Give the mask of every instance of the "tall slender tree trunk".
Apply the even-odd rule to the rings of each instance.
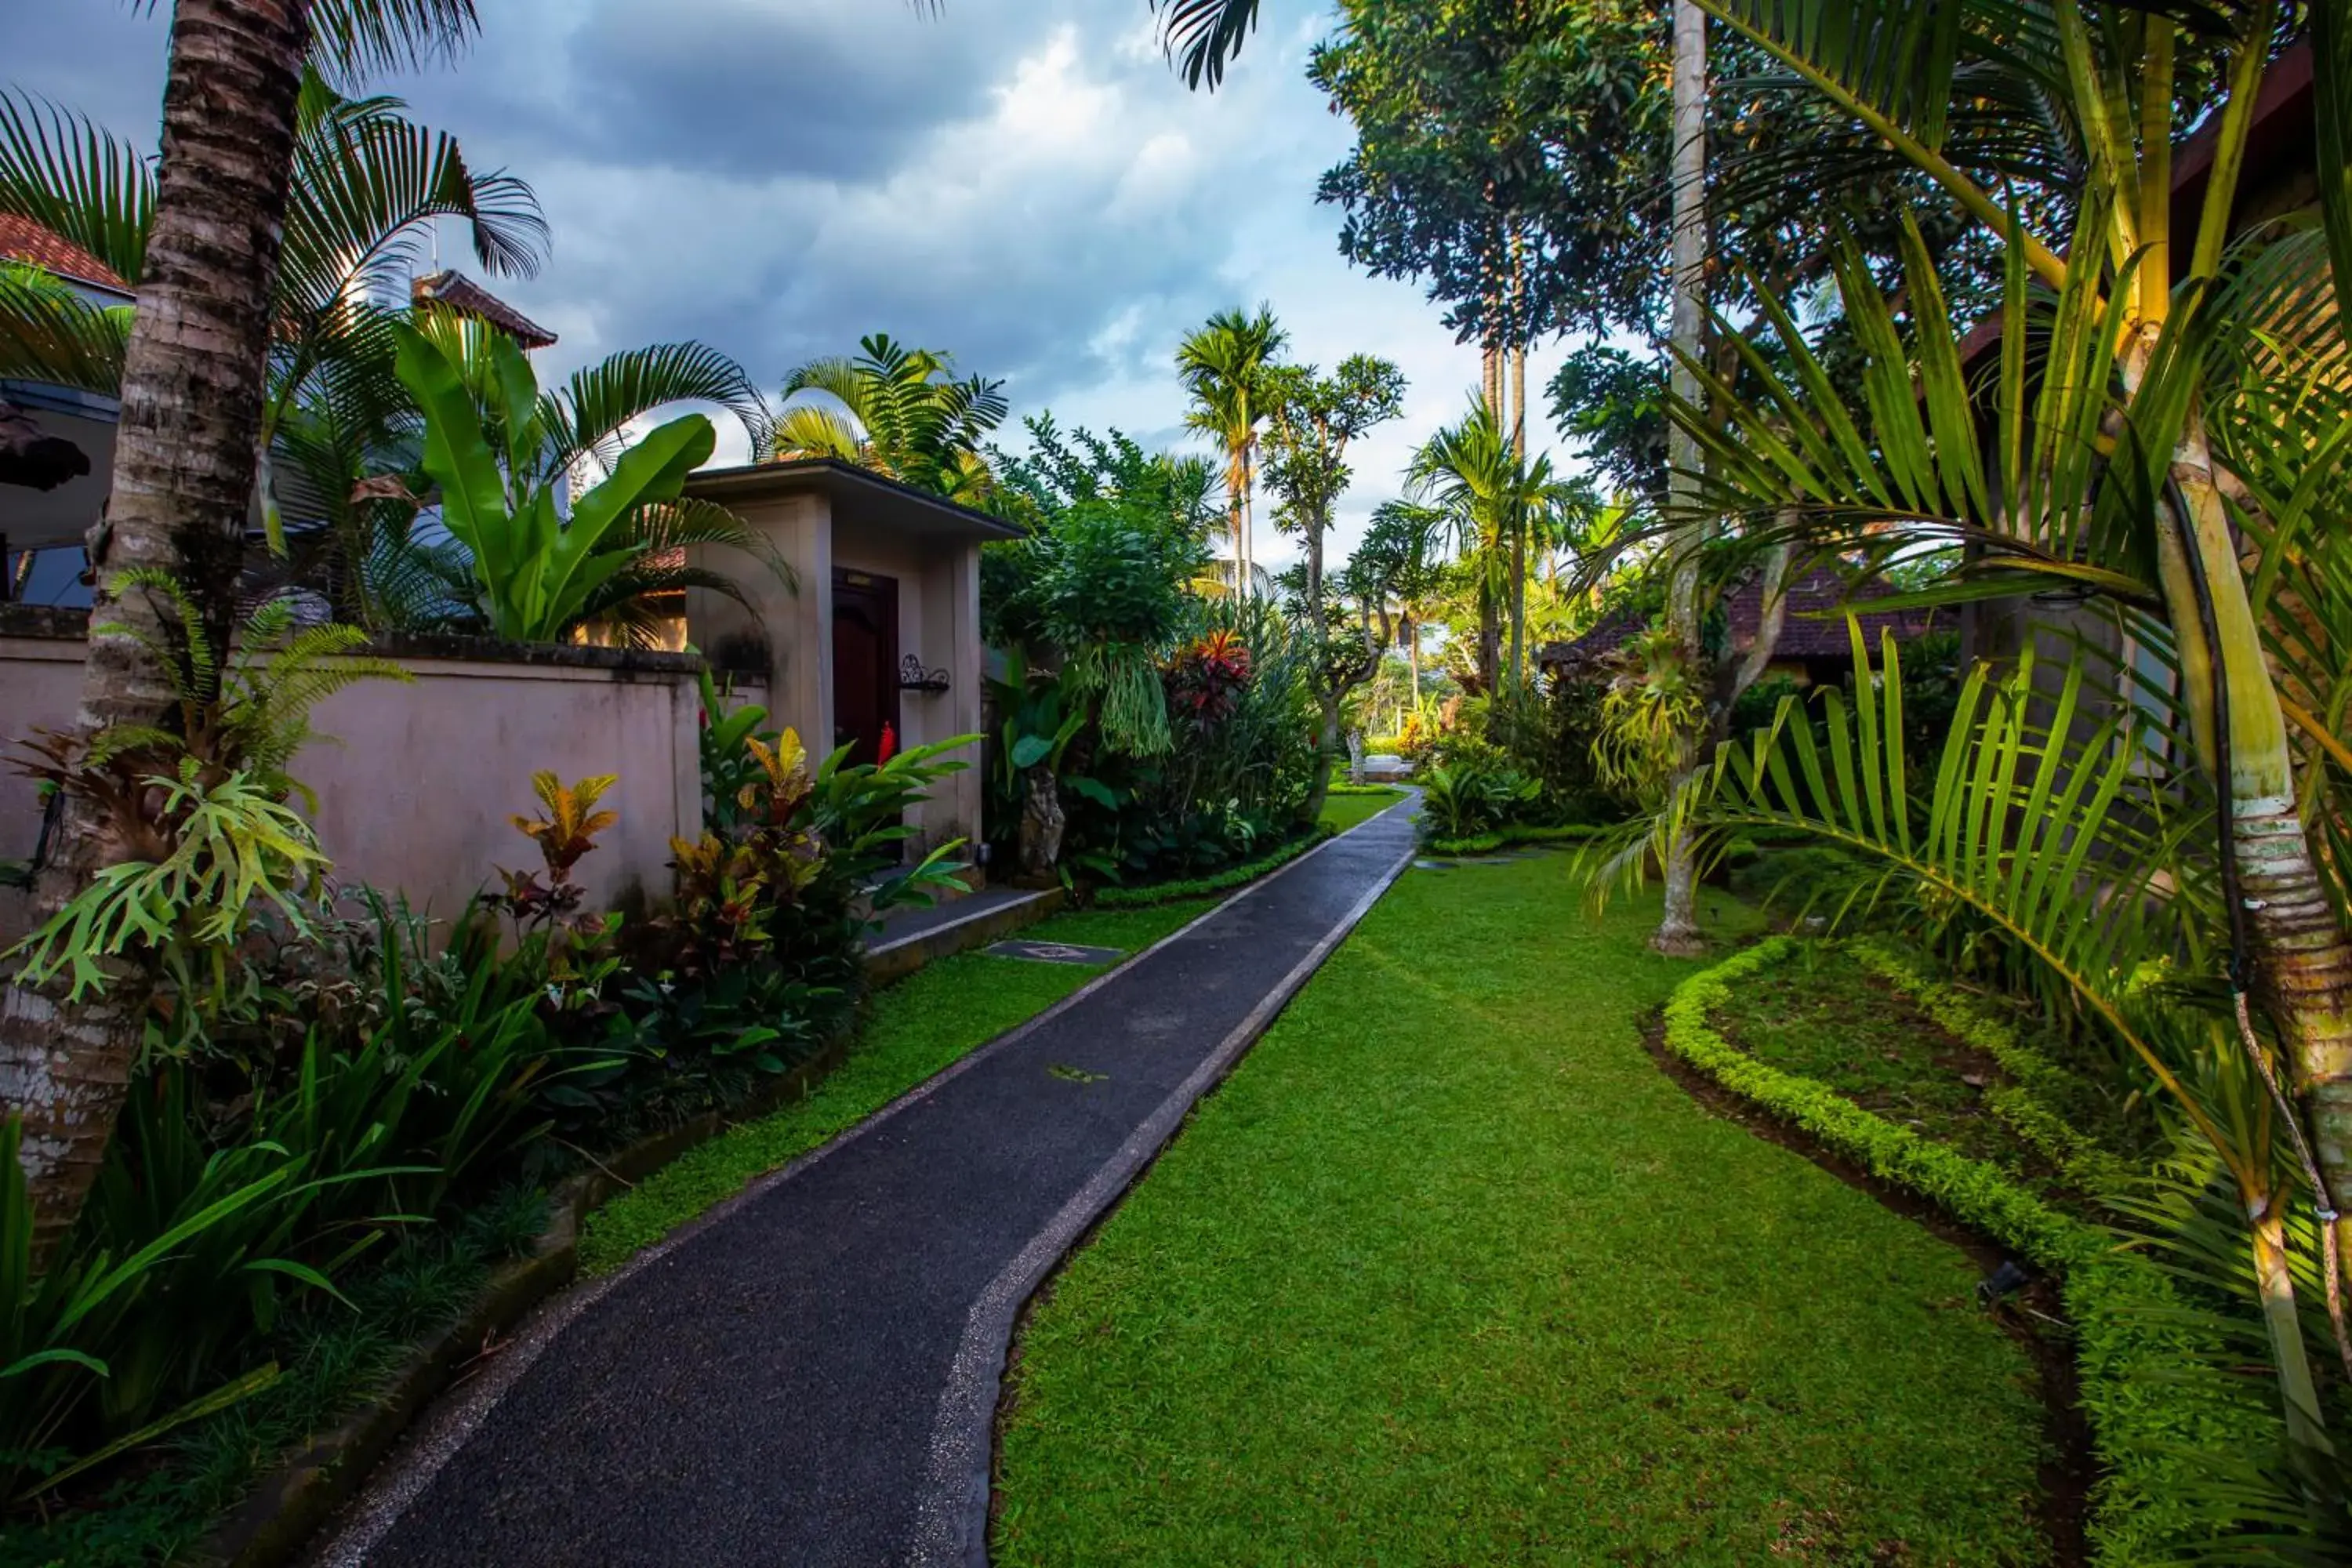
[[[1510,432],[1515,457],[1524,475],[1528,456],[1527,366],[1528,333],[1525,318],[1525,270],[1523,240],[1516,226],[1512,235],[1509,287],[1509,375]],[[1512,557],[1510,675],[1514,691],[1525,684],[1526,605],[1528,530],[1532,519],[1522,506],[1513,542]]]
[[[1478,595],[1479,625],[1478,668],[1481,682],[1489,697],[1496,690],[1500,674],[1502,636],[1500,607],[1490,574],[1482,571]]]
[[[1420,633],[1419,622],[1409,613],[1402,618],[1408,659],[1412,711],[1418,715],[1421,691],[1421,675],[1418,647]]]
[[[194,593],[225,644],[256,476],[271,303],[288,195],[308,17],[302,0],[178,0],[171,37],[156,211],[125,364],[110,500],[89,543],[98,585],[78,721],[85,733],[118,724],[165,724],[171,708],[164,673],[127,629],[137,628],[167,646],[173,629],[144,593],[115,599],[107,584],[122,569],[144,566],[174,574]],[[130,1080],[147,998],[130,984],[116,984],[100,999],[68,1005],[60,990],[11,986],[0,1005],[0,1103],[25,1121],[21,1154],[34,1207],[34,1266],[42,1268],[75,1219],[100,1165]],[[103,824],[69,798],[36,893],[43,916],[68,902],[114,852]]]
[[[1701,405],[1705,394],[1694,367],[1703,345],[1706,318],[1706,110],[1707,89],[1706,14],[1694,0],[1675,0],[1673,22],[1673,295],[1671,331],[1678,356],[1670,373],[1673,390],[1691,405]],[[1703,458],[1696,438],[1677,425],[1670,431],[1670,501],[1682,520],[1675,530],[1669,605],[1671,627],[1694,669],[1702,657],[1699,621],[1696,476]],[[1704,945],[1696,917],[1696,868],[1693,846],[1686,833],[1673,834],[1664,857],[1664,914],[1652,944],[1663,953],[1691,953]],[[1686,770],[1672,782],[1678,793],[1688,780]]]

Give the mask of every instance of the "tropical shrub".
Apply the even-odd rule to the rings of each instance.
[[[1450,766],[1434,766],[1423,779],[1422,821],[1427,837],[1464,840],[1513,822],[1540,797],[1541,784],[1515,769],[1464,756]]]
[[[716,436],[709,418],[689,414],[662,425],[620,453],[605,479],[572,498],[568,518],[560,511],[555,477],[544,471],[544,452],[562,411],[547,407],[522,348],[503,333],[489,332],[480,348],[487,360],[479,389],[468,384],[465,368],[425,333],[404,325],[395,327],[398,374],[425,416],[421,468],[438,489],[443,524],[468,553],[488,627],[496,636],[520,641],[556,641],[615,602],[604,591],[657,542],[646,525],[663,508],[677,508],[685,478],[714,450]]]

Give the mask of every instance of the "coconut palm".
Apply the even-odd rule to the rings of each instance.
[[[1263,303],[1254,316],[1236,310],[1217,313],[1181,342],[1176,367],[1192,400],[1185,424],[1218,442],[1225,456],[1225,482],[1234,553],[1234,583],[1246,594],[1253,579],[1254,489],[1258,433],[1272,412],[1267,379],[1288,337]]]
[[[983,500],[994,486],[981,448],[1010,410],[999,380],[952,380],[953,360],[944,353],[903,347],[883,333],[861,339],[859,357],[814,359],[793,371],[784,384],[785,401],[775,426],[772,448],[778,458],[833,458],[968,504]]]
[[[171,685],[154,650],[172,647],[176,631],[167,605],[142,591],[115,598],[108,585],[131,571],[167,574],[194,593],[217,646],[226,646],[261,443],[281,254],[293,183],[307,58],[348,79],[372,68],[416,67],[458,46],[478,26],[471,0],[316,0],[301,7],[264,0],[181,0],[175,5],[163,107],[163,153],[136,264],[140,310],[127,342],[109,516],[91,542],[100,578],[79,708],[88,725],[153,726],[166,721]],[[33,1215],[33,1268],[40,1268],[76,1216],[103,1157],[139,1045],[145,998],[125,985],[76,1005],[52,990],[11,984],[0,1005],[0,1100],[21,1117],[20,1155]],[[43,918],[69,901],[110,854],[94,812],[69,801],[35,893]],[[116,170],[117,192],[134,182]]]
[[[1408,487],[1417,498],[1436,503],[1452,518],[1457,552],[1479,567],[1479,667],[1481,681],[1490,692],[1499,689],[1506,619],[1509,632],[1508,677],[1514,687],[1525,681],[1526,584],[1529,551],[1542,546],[1549,520],[1573,500],[1573,492],[1555,478],[1547,455],[1525,460],[1494,408],[1481,395],[1455,425],[1437,430],[1416,452],[1407,473]]]
[[[402,313],[377,302],[415,268],[435,219],[463,221],[478,263],[489,275],[529,276],[539,267],[546,228],[529,186],[504,173],[476,173],[453,138],[407,121],[398,99],[341,95],[315,65],[306,69],[298,103],[292,182],[277,281],[263,416],[265,521],[276,547],[292,552],[283,575],[323,586],[341,618],[370,626],[397,623],[369,595],[363,565],[375,548],[381,505],[353,488],[413,447],[416,413],[393,374],[390,326]],[[29,217],[83,246],[135,287],[143,282],[155,206],[153,169],[131,143],[82,117],[15,93],[0,92],[0,210]],[[0,371],[110,395],[119,392],[133,310],[94,307],[71,289],[37,274],[0,282]]]

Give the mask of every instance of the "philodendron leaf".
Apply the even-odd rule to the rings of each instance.
[[[1055,748],[1051,738],[1031,734],[1023,736],[1013,745],[1011,756],[1016,769],[1027,769],[1044,761]]]

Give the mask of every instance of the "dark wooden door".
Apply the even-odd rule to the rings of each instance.
[[[898,583],[891,577],[836,568],[833,586],[833,637],[835,728],[834,746],[855,742],[850,763],[877,762],[885,726],[897,732],[899,723]]]

